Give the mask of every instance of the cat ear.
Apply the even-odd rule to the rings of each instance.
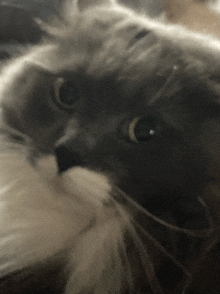
[[[84,11],[85,9],[92,8],[95,6],[110,6],[115,4],[118,2],[115,0],[77,0],[77,1],[76,5],[79,10],[80,11]]]

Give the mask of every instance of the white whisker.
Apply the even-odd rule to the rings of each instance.
[[[128,284],[129,290],[128,288],[129,294],[132,294],[134,291],[134,284],[132,274],[130,263],[128,258],[124,242],[121,244],[121,248],[123,257],[125,264],[125,268],[127,276],[126,277]]]
[[[210,233],[213,230],[211,229],[192,230],[185,229],[177,226],[176,226],[165,221],[154,215],[148,211],[140,205],[135,201],[125,194],[122,190],[118,189],[117,190],[121,196],[123,196],[125,200],[129,202],[135,208],[146,216],[158,223],[174,231],[185,233],[187,235],[194,237],[207,237]]]
[[[146,245],[144,246],[134,227],[132,226],[130,226],[130,230],[129,230],[133,238],[134,243],[136,246],[140,255],[141,261],[143,266],[150,285],[152,289],[155,294],[163,294],[163,291],[157,278],[156,275],[154,268],[154,266],[150,259],[150,257],[146,249]]]
[[[159,250],[172,260],[179,268],[181,268],[188,278],[192,277],[191,276],[188,270],[177,260],[176,260],[174,256],[165,249],[163,245],[159,242],[149,233],[148,233],[133,217],[129,226],[129,231],[133,239],[135,245],[139,252],[142,264],[144,268],[147,277],[152,288],[155,293],[163,293],[159,285],[159,283],[155,273],[154,267],[151,261],[150,262],[150,257],[142,241],[137,232],[135,228],[138,228],[140,232],[155,244]],[[157,222],[163,225],[163,224],[170,229],[169,224],[161,220],[150,213],[124,193],[124,192],[120,190],[121,193],[126,200],[130,203],[134,205],[140,211]],[[114,202],[115,206],[122,218],[126,216],[123,209],[120,209],[118,204],[115,199]],[[175,231],[182,232],[182,230],[175,226],[173,226]]]
[[[177,260],[176,260],[174,256],[166,250],[164,246],[162,246],[160,242],[159,242],[150,234],[137,222],[134,221],[134,223],[135,227],[139,227],[137,228],[154,243],[158,248],[159,249],[168,257],[179,267],[182,269],[187,276],[191,276],[187,269]]]
[[[119,243],[121,247],[120,247],[122,255],[123,258],[125,263],[126,277],[128,284],[129,289],[128,290],[130,294],[134,293],[134,284],[132,274],[132,272],[129,260],[127,254],[125,246],[125,244],[124,240],[120,240],[122,241]],[[113,199],[112,199],[116,210],[125,223],[128,223],[127,216],[125,213],[124,209],[121,209],[120,205]]]
[[[135,245],[138,250],[141,260],[143,266],[148,280],[151,287],[155,294],[163,294],[163,291],[156,276],[153,263],[151,262],[150,257],[143,243],[137,233],[131,222],[129,225],[128,231],[131,235],[132,238]],[[123,219],[125,220],[127,219],[123,209],[120,209],[120,207],[116,201],[114,200],[115,207],[118,212]],[[132,294],[132,289],[130,286],[129,290]],[[125,252],[125,253],[127,257],[126,250]],[[126,256],[127,261],[128,263],[128,260]],[[133,281],[132,280],[132,285],[133,285]],[[130,264],[129,267],[130,269]],[[132,275],[131,278],[132,279]]]

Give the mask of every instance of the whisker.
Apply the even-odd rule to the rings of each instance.
[[[183,270],[186,275],[190,277],[191,275],[185,266],[183,265],[176,259],[175,258],[172,254],[167,251],[163,245],[159,242],[149,233],[133,218],[131,220],[134,226],[138,228],[141,232],[144,235],[154,243],[162,252],[174,262],[177,266]],[[134,203],[137,204],[142,209],[143,209],[138,203]],[[132,199],[130,200],[133,202],[135,202]]]
[[[192,281],[191,279],[188,279],[188,282],[187,280],[184,286],[183,290],[181,294],[186,294],[187,288],[188,290]]]
[[[201,257],[200,258],[200,264],[203,264],[208,256],[208,254],[213,248],[214,247],[219,243],[219,238],[220,237],[216,238],[210,242],[208,246],[206,247],[202,253]],[[187,289],[190,289],[190,285],[191,285],[192,280],[193,279],[189,279],[186,283],[183,290],[182,294],[186,294]],[[190,277],[192,278],[192,276]]]
[[[150,234],[137,222],[134,219],[134,225],[148,238],[166,255],[168,257],[180,268],[183,270],[186,275],[190,277],[191,275],[188,271],[186,267],[185,267],[176,259],[175,258],[172,254],[167,251],[163,245],[159,242]]]
[[[180,70],[178,65],[174,65],[172,68],[171,72],[168,77],[165,83],[153,97],[149,103],[149,105],[151,105],[157,101],[158,99],[162,99],[160,98],[164,96],[162,96],[170,86],[176,76]]]
[[[128,231],[130,232],[135,245],[138,250],[141,260],[143,266],[151,287],[154,291],[154,293],[163,294],[163,292],[160,287],[159,284],[158,280],[155,273],[153,264],[150,261],[150,257],[135,230],[135,229],[130,221]],[[126,251],[125,245],[123,241],[121,243],[123,256],[125,259],[126,266],[126,270],[128,270],[128,280],[129,292],[130,294],[134,293],[134,285],[131,268],[130,265]],[[116,210],[120,216],[125,222],[126,223],[128,222],[128,218],[124,208],[121,208],[121,205],[117,203],[116,199],[112,199]]]
[[[129,290],[128,288],[129,294],[135,293],[134,292],[134,283],[133,281],[131,268],[127,254],[124,242],[122,241],[121,245],[122,255],[125,263],[125,267],[127,275],[127,279]]]
[[[206,211],[207,212],[207,216],[210,226],[211,230],[215,229],[214,228],[213,220],[211,214],[210,210],[207,205],[205,201],[200,197],[198,197],[198,201],[199,201]]]
[[[132,274],[131,268],[127,254],[125,246],[124,240],[121,240],[120,244],[121,246],[121,251],[125,264],[125,266],[127,274],[127,280],[129,288],[129,290],[128,290],[130,294],[134,293],[134,286]],[[112,199],[112,201],[114,205],[116,210],[125,223],[128,223],[128,219],[127,214],[126,214],[124,209],[121,209],[120,204],[119,205],[115,199]]]
[[[157,278],[156,275],[153,264],[150,259],[150,257],[143,244],[140,238],[136,232],[136,231],[132,224],[129,228],[131,230],[129,230],[133,238],[134,243],[136,246],[140,255],[141,261],[143,266],[150,285],[152,289],[155,294],[163,294],[163,291]]]
[[[205,254],[206,254],[212,250],[214,246],[215,247],[219,242],[219,237],[215,239],[214,239],[205,250]]]
[[[120,293],[121,289],[121,278],[122,268],[123,268],[121,259],[119,255],[119,251],[117,246],[114,246],[113,251],[113,256],[114,256],[113,260],[114,260],[116,264],[114,268],[114,284],[115,290],[114,288],[115,293]]]
[[[145,248],[133,225],[131,224],[133,223],[129,223],[129,232],[130,232],[133,239],[135,245],[140,255],[141,261],[143,266],[150,285],[155,294],[163,294],[163,290],[162,290],[159,282],[156,276],[153,264],[150,260],[150,257]],[[123,220],[127,221],[127,217],[126,217],[124,209],[120,209],[120,207],[118,203],[113,199],[113,202],[117,211],[119,214],[123,219]],[[127,260],[127,256],[125,248],[124,248],[126,256]],[[132,282],[132,286],[133,284],[133,280],[131,276]],[[129,291],[132,291],[131,287]]]
[[[165,221],[154,215],[145,209],[135,201],[128,196],[121,190],[117,188],[116,188],[120,195],[124,197],[127,201],[128,202],[140,212],[141,212],[146,216],[158,223],[174,231],[181,232],[193,237],[208,237],[213,230],[214,229],[208,229],[194,230],[190,230],[182,228],[179,227],[172,224],[168,223]]]
[[[184,288],[184,292],[190,283],[192,276],[188,269],[171,254],[158,240],[143,227],[139,223],[135,218],[129,218],[128,215],[127,210],[125,210],[117,200],[114,196],[113,202],[118,213],[125,223],[130,224],[127,227],[136,248],[137,248],[140,258],[142,264],[147,278],[149,282],[150,286],[155,294],[162,294],[163,291],[156,275],[155,271],[154,266],[147,251],[146,246],[141,239],[138,233],[138,231],[149,240],[162,252],[169,258],[183,271],[186,276],[186,283]],[[197,230],[190,230],[186,229],[170,224],[154,215],[145,209],[134,200],[127,195],[122,191],[116,187],[116,191],[130,204],[136,209],[147,217],[171,230],[175,232],[182,233],[194,237],[208,237],[214,230],[211,215],[208,215],[211,229]],[[128,276],[129,294],[133,293],[134,286],[133,281],[132,272],[124,243],[122,239],[121,246],[124,260],[126,265],[125,265]],[[216,245],[216,241],[208,245],[208,246],[204,251],[205,255]],[[201,199],[199,197],[199,200],[205,209],[207,207],[206,203]]]

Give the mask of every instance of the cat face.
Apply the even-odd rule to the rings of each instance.
[[[211,169],[214,162],[218,168],[219,156],[219,65],[220,44],[213,39],[188,32],[183,29],[153,22],[122,7],[113,1],[81,1],[66,12],[66,22],[45,26],[48,38],[19,58],[11,61],[2,71],[2,83],[0,91],[2,114],[3,134],[7,133],[5,126],[18,130],[25,141],[19,141],[27,153],[20,159],[14,151],[7,157],[3,151],[0,158],[6,168],[1,170],[1,178],[4,189],[2,199],[6,199],[5,233],[2,246],[3,260],[7,273],[47,260],[61,252],[66,256],[69,273],[65,294],[90,293],[103,293],[104,287],[108,293],[119,293],[122,285],[132,284],[129,279],[133,277],[139,288],[143,289],[139,282],[147,277],[157,291],[154,267],[156,258],[150,259],[151,247],[156,247],[167,254],[170,263],[170,256],[167,252],[178,252],[177,260],[186,261],[185,257],[193,251],[191,245],[198,242],[180,234],[180,241],[170,237],[170,223],[174,225],[177,233],[177,226],[190,229],[200,229],[208,226],[206,205],[200,200],[207,184],[219,178]],[[58,168],[55,174],[50,169],[45,177],[41,175],[40,160],[48,155],[55,156]],[[169,223],[165,225],[151,216],[149,221],[149,211]],[[168,274],[167,285],[169,289],[172,273]],[[19,135],[9,137],[18,143]],[[65,190],[68,185],[72,187],[71,194]],[[139,290],[130,293],[146,293],[146,290]],[[10,230],[15,227],[19,237]],[[12,183],[12,191],[8,190],[8,183]],[[129,266],[134,258],[136,266]],[[21,247],[21,254],[14,254]],[[127,242],[127,232],[131,240]],[[141,217],[134,214],[138,211]],[[161,275],[164,279],[164,268]],[[17,176],[19,180],[14,183]]]
[[[45,153],[53,153],[57,155],[60,172],[78,166],[102,173],[108,177],[112,183],[145,207],[161,201],[169,205],[172,201],[199,195],[208,181],[208,159],[204,132],[212,133],[212,122],[217,120],[219,108],[218,103],[219,92],[212,84],[210,76],[215,74],[215,67],[209,75],[209,66],[215,63],[215,54],[219,55],[217,45],[212,51],[216,53],[210,56],[202,38],[197,40],[195,35],[184,38],[184,31],[179,31],[183,36],[175,38],[175,29],[170,29],[140,18],[131,12],[113,3],[108,3],[111,9],[93,4],[79,6],[70,24],[63,28],[58,28],[51,33],[51,41],[34,50],[19,61],[14,76],[13,87],[8,89],[3,103],[6,117],[10,124],[32,138],[34,147]],[[19,76],[19,67],[22,67],[23,73]],[[200,48],[192,43],[199,42]],[[12,99],[16,92],[16,102]]]

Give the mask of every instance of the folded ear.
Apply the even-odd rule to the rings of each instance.
[[[91,8],[95,6],[110,6],[115,4],[118,2],[115,0],[77,0],[77,4],[76,4],[79,10],[82,11],[86,9]]]

